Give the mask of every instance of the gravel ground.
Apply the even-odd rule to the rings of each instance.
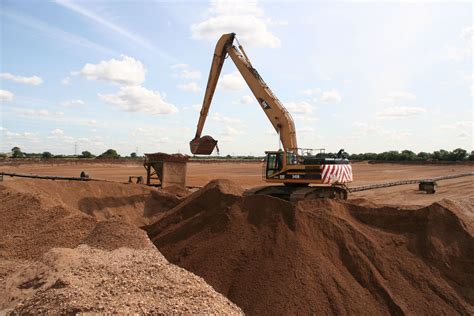
[[[73,314],[81,312],[91,312],[128,314],[132,313],[175,314],[224,314],[228,315],[243,314],[238,307],[216,292],[202,279],[183,269],[171,264],[154,248],[136,250],[128,248],[121,248],[111,251],[96,249],[85,245],[81,245],[75,249],[55,248],[46,253],[39,262],[33,262],[8,278],[5,283],[5,299],[10,302],[13,314]]]

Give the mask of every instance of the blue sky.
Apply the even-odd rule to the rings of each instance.
[[[189,153],[188,142],[194,135],[215,44],[222,33],[235,32],[253,63],[272,90],[289,110],[295,120],[299,146],[307,148],[325,148],[332,152],[344,147],[350,153],[411,149],[416,152],[458,148],[473,149],[473,75],[472,71],[473,9],[471,2],[401,2],[211,1],[10,1],[2,0],[0,9],[1,55],[0,78],[1,122],[0,151],[7,151],[17,145],[27,152],[49,151],[55,154],[87,150],[97,154],[113,147],[126,156],[138,148],[138,153],[159,151]],[[218,140],[221,154],[261,155],[264,151],[278,149],[278,137],[229,58],[225,64],[204,131]]]

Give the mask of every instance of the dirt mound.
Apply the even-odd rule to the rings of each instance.
[[[167,262],[165,258],[155,249],[137,250],[122,248],[111,251],[99,250],[83,245],[75,249],[55,248],[46,253],[40,261],[22,269],[7,279],[3,299],[0,299],[0,308],[4,309],[8,308],[13,309],[13,314],[75,314],[80,312],[114,314],[227,314],[232,315],[241,314],[240,309],[216,292],[200,278]]]
[[[143,226],[161,217],[166,211],[179,203],[180,199],[173,195],[142,186],[103,182],[52,181],[51,180],[9,180],[0,185],[0,232],[0,258],[33,259],[54,247],[74,248],[92,231],[97,222],[111,218],[118,218],[127,223],[137,226]],[[125,234],[125,229],[116,234],[116,239],[121,234]],[[112,230],[120,228],[115,226]]]
[[[41,180],[37,179],[31,180],[21,180],[7,181],[0,185],[20,193],[32,194],[41,199],[44,205],[51,206],[58,206],[79,211],[92,216],[99,220],[103,220],[113,217],[119,217],[124,221],[137,226],[141,226],[149,224],[153,222],[159,218],[163,212],[170,209],[179,203],[180,199],[174,195],[159,191],[156,189],[140,185],[109,182],[99,182],[61,181]]]
[[[194,227],[190,230],[181,230],[182,236],[178,237],[184,240],[194,233],[197,230],[202,230],[209,226],[218,227],[224,225],[229,219],[226,212],[222,212],[240,199],[245,189],[227,180],[213,180],[200,190],[196,191],[177,206],[164,214],[161,220],[145,228],[150,236],[155,236],[160,234],[162,240],[167,238],[161,232],[164,230],[171,231],[173,226],[180,227],[188,223]],[[213,226],[214,221],[218,223]],[[178,238],[174,235],[173,238]]]
[[[474,314],[474,234],[469,222],[472,217],[472,210],[465,210],[463,205],[447,201],[416,209],[389,207],[379,207],[366,203],[357,204],[327,200],[306,201],[295,205],[275,198],[263,196],[242,197],[232,184],[217,181],[194,193],[182,203],[168,212],[147,230],[153,242],[170,261],[202,277],[217,290],[250,314],[428,314],[435,310],[441,314]]]
[[[179,186],[173,185],[167,187],[162,189],[163,192],[168,193],[179,198],[182,198],[188,196],[191,192],[188,190]]]
[[[30,193],[22,193],[0,185],[0,232],[0,259],[32,259],[40,256],[51,248],[56,247],[65,247],[72,248],[77,246],[86,237],[96,224],[97,220],[93,217],[60,205],[45,204],[43,200],[39,197]]]
[[[88,236],[84,239],[83,243],[95,248],[108,250],[112,250],[123,247],[135,249],[144,249],[155,248],[144,231],[136,227],[126,223],[118,219],[109,219],[98,223]]]

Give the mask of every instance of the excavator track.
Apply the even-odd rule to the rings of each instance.
[[[295,203],[299,201],[304,200],[324,198],[346,200],[348,196],[348,192],[346,188],[341,186],[293,186],[274,185],[270,186],[262,186],[249,189],[244,192],[244,196],[259,195],[266,195],[275,197]]]

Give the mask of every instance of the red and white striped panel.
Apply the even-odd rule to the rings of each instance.
[[[352,168],[350,164],[332,164],[328,165],[321,165],[321,179],[323,184],[345,184],[353,181]]]

